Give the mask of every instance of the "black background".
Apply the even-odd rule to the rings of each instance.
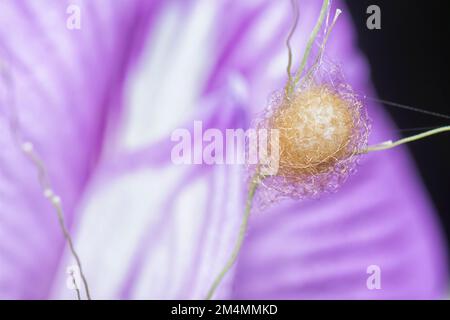
[[[372,79],[377,90],[379,98],[449,115],[450,111],[450,52],[448,44],[450,40],[450,0],[431,0],[425,1],[413,0],[347,0],[346,2],[354,21],[358,34],[359,45],[371,64]],[[424,181],[439,213],[450,248],[450,134],[445,133],[409,145]],[[404,129],[448,125],[450,121],[418,113],[386,106],[386,110],[390,113],[399,128]],[[366,26],[366,21],[369,16],[366,12],[367,7],[374,4],[381,8],[381,30],[369,30]],[[420,133],[416,131],[401,131],[402,136]]]
[[[319,318],[332,319],[337,318],[356,319],[367,318],[368,313],[375,318],[385,318],[387,313],[392,316],[411,317],[429,318],[443,314],[448,310],[449,301],[378,301],[374,300],[364,301],[339,301],[299,300],[267,300],[263,301],[251,300],[239,301],[233,300],[217,301],[157,300],[135,301],[126,300],[118,301],[103,301],[99,300],[87,301],[80,301],[71,300],[67,301],[0,301],[1,312],[13,314],[15,318],[21,317],[26,318],[35,318],[39,316],[48,319],[65,317],[69,315],[74,319],[83,319],[88,314],[102,318],[110,318],[109,313],[116,318],[161,319],[187,320],[192,319],[274,319]],[[217,304],[234,305],[262,305],[273,304],[277,306],[277,313],[273,315],[217,315],[209,313],[200,318],[196,315],[172,315],[171,310],[179,304],[184,307],[203,306],[214,310]]]

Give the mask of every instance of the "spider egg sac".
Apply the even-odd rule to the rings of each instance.
[[[279,150],[277,174],[266,176],[261,180],[260,195],[264,203],[272,202],[284,197],[299,199],[318,196],[324,192],[334,192],[356,168],[359,151],[366,147],[369,131],[369,121],[363,104],[350,86],[342,82],[336,82],[332,85],[328,83],[315,82],[307,85],[288,96],[279,92],[272,100],[263,117],[257,123],[257,127],[272,130],[277,130],[279,138],[276,145],[269,143],[269,150]]]

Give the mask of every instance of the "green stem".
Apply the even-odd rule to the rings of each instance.
[[[301,63],[296,75],[293,86],[295,87],[299,80],[306,66],[313,44],[317,37],[317,35],[321,28],[325,19],[326,14],[329,7],[329,0],[323,0],[323,4],[321,9],[319,18],[313,30],[310,35]]]
[[[422,139],[433,135],[445,132],[449,132],[450,130],[450,126],[446,126],[427,131],[416,135],[401,139],[395,142],[389,141],[383,143],[370,146],[366,149],[360,152],[362,154],[377,151],[385,150],[393,148],[398,146],[404,144]]]
[[[288,77],[288,81],[286,85],[285,91],[287,96],[288,96],[292,93],[293,89],[293,83],[291,71],[292,63],[292,50],[290,42],[293,35],[298,25],[299,17],[298,3],[297,0],[291,0],[291,5],[294,12],[294,21],[290,31],[286,40],[286,44],[288,51],[288,63],[286,71],[287,71]]]
[[[328,40],[331,33],[342,11],[338,9],[335,14],[335,16],[332,22],[332,23],[326,32],[325,37],[324,39],[314,62],[307,73],[303,78],[302,80],[303,82],[310,78],[312,75],[316,66],[318,65],[321,60]]]
[[[212,298],[216,290],[227,273],[231,268],[234,264],[237,258],[243,243],[245,236],[250,215],[253,201],[259,182],[258,175],[256,175],[251,181],[249,188],[244,215],[241,224],[239,232],[237,241],[233,249],[232,253],[227,262],[221,271],[217,276],[208,292],[206,299],[209,300]]]

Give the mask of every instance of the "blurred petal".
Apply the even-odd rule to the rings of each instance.
[[[0,61],[12,79],[8,82],[3,76],[0,116],[0,127],[6,131],[0,137],[1,153],[0,162],[0,298],[42,298],[48,295],[64,244],[55,213],[43,195],[38,183],[36,170],[13,142],[12,135],[8,131],[12,107],[20,120],[21,134],[34,145],[36,151],[46,164],[55,191],[62,199],[69,226],[74,218],[75,208],[100,154],[106,116],[113,115],[116,96],[121,94],[117,87],[123,79],[124,68],[132,52],[132,39],[123,36],[130,26],[138,25],[135,17],[136,1],[118,1],[112,4],[108,1],[75,1],[81,8],[82,30],[70,30],[66,28],[66,12],[69,2],[59,1],[0,1]]]

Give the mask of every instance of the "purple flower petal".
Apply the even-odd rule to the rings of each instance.
[[[101,152],[106,116],[114,115],[114,107],[123,77],[123,66],[132,52],[126,45],[129,41],[127,26],[138,26],[136,2],[122,1],[112,5],[104,1],[85,1],[79,3],[82,14],[82,30],[72,31],[66,28],[66,3],[54,1],[2,1],[0,5],[0,58],[4,71],[1,84],[2,91],[0,119],[2,152],[0,158],[0,298],[42,298],[48,296],[64,245],[64,241],[54,212],[39,186],[36,171],[29,160],[24,157],[9,131],[12,109],[19,117],[21,135],[32,143],[36,151],[46,164],[55,192],[62,198],[68,225],[73,221],[76,207]],[[6,72],[11,79],[7,81]]]

